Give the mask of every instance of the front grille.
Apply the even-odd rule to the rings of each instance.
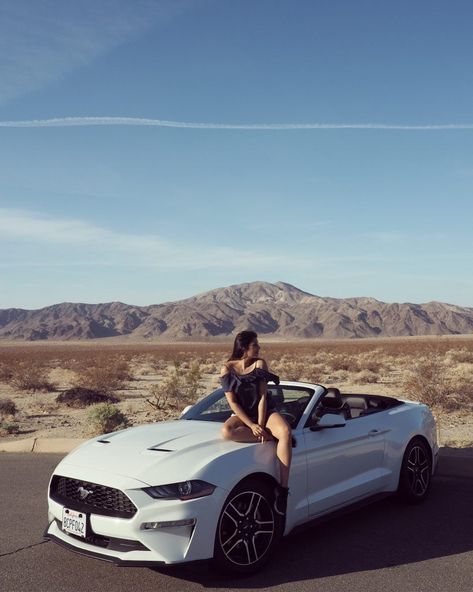
[[[50,497],[55,501],[72,509],[85,512],[90,512],[97,514],[125,518],[132,518],[137,511],[136,507],[126,495],[121,491],[117,489],[93,483],[56,475],[52,479],[50,490]],[[81,493],[84,489],[90,492],[85,499],[81,499]]]

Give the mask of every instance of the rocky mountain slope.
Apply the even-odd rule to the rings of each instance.
[[[287,283],[252,282],[216,289],[184,300],[143,307],[128,305],[118,302],[99,304],[62,303],[37,310],[11,309],[0,310],[0,339],[31,340],[74,340],[121,336],[130,336],[137,339],[160,339],[164,340],[203,339],[228,336],[249,327],[260,333],[282,338],[339,338],[455,334],[473,333],[473,309],[437,302],[422,304],[402,303],[384,303],[371,298],[354,298],[340,299],[321,297],[307,293]]]

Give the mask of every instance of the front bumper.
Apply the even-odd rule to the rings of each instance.
[[[44,534],[45,537],[62,546],[84,555],[126,566],[147,566],[188,562],[213,558],[215,536],[220,510],[228,494],[227,490],[217,487],[212,495],[192,500],[157,500],[152,498],[141,489],[142,483],[137,482],[141,487],[122,489],[138,509],[133,518],[121,518],[91,513],[87,513],[87,539],[72,535],[62,530],[62,519],[63,505],[52,499],[48,498],[48,510],[49,524]],[[178,521],[196,521],[192,526],[164,526],[154,529],[144,530],[140,527],[144,523]],[[73,502],[65,507],[75,510]]]

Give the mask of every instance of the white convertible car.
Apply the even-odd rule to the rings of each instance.
[[[319,385],[296,382],[282,382],[268,387],[279,411],[287,418],[293,428],[293,456],[287,514],[284,522],[272,509],[277,470],[274,443],[240,444],[223,440],[220,435],[221,424],[231,414],[222,389],[217,390],[184,412],[180,420],[143,425],[95,438],[83,444],[62,460],[53,473],[49,487],[49,524],[44,536],[78,553],[127,566],[154,566],[213,558],[220,568],[233,573],[250,573],[266,562],[280,537],[315,519],[360,501],[384,493],[397,492],[409,501],[418,502],[427,497],[438,454],[436,425],[427,405],[378,395],[332,393]]]

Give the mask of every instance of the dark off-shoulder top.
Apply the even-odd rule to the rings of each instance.
[[[242,407],[245,412],[253,421],[257,421],[258,411],[258,405],[260,400],[259,387],[261,381],[267,382],[271,381],[279,385],[279,377],[261,368],[254,368],[251,372],[244,374],[239,374],[230,368],[228,373],[220,377],[221,384],[225,392],[233,392],[236,396],[238,404]],[[274,410],[274,404],[268,392],[267,405],[267,411]]]

